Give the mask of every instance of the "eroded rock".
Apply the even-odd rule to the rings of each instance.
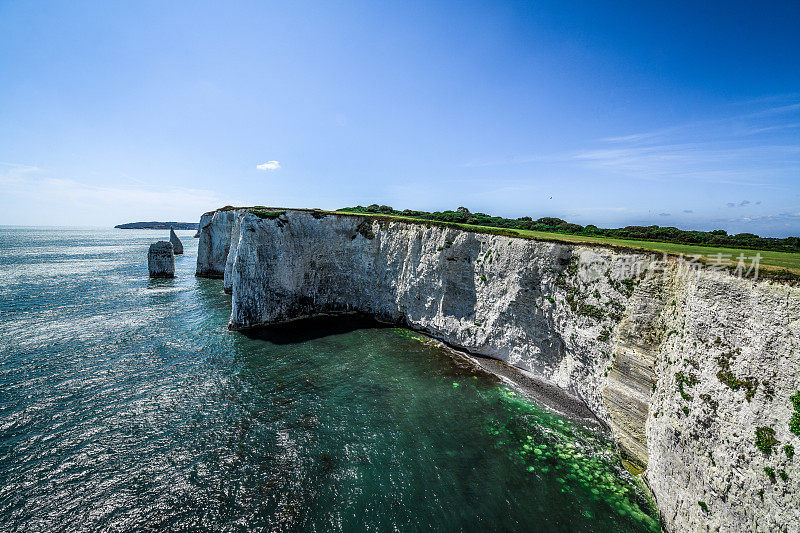
[[[173,253],[176,255],[183,254],[183,247],[182,243],[179,238],[175,233],[173,228],[170,228],[170,235],[169,239],[173,246]]]
[[[152,278],[170,278],[174,277],[174,256],[172,243],[167,241],[159,241],[150,245],[148,256],[148,264],[149,276]]]

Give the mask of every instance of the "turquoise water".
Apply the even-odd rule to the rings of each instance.
[[[219,281],[193,277],[197,240],[180,231],[187,254],[176,259],[177,279],[150,281],[145,270],[147,245],[165,234],[143,230],[53,230],[0,228],[0,467],[0,531],[218,530],[313,531],[659,531],[653,511],[618,461],[606,437],[541,408],[489,376],[466,369],[420,335],[398,328],[381,328],[359,317],[308,321],[245,335],[225,329],[231,304]]]

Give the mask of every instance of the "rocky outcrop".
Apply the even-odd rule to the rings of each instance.
[[[173,246],[173,250],[175,255],[183,254],[183,247],[182,243],[178,237],[175,233],[173,228],[170,228],[170,234],[169,239]]]
[[[174,277],[174,263],[173,244],[167,241],[159,241],[150,245],[148,253],[148,264],[149,276],[152,278],[170,278]]]
[[[243,210],[215,212],[202,232],[197,270],[221,275],[232,292],[231,328],[244,328],[321,312],[358,311],[424,331],[454,346],[503,361],[576,396],[610,426],[624,459],[642,470],[658,504],[668,531],[796,531],[799,523],[800,469],[782,446],[800,447],[800,438],[789,431],[790,395],[800,388],[800,358],[796,349],[800,332],[800,289],[772,282],[745,280],[714,271],[684,272],[676,261],[581,245],[534,241],[436,226],[290,209],[278,217],[262,218]]]

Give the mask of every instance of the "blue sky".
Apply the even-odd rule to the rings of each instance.
[[[558,216],[577,223],[602,225],[655,224],[780,236],[800,234],[800,6],[797,2],[367,2],[0,2],[0,224],[110,225],[135,220],[196,220],[203,211],[229,203],[333,208],[375,202],[401,208],[440,210],[459,206],[505,216]]]

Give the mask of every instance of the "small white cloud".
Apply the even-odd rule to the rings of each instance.
[[[280,168],[280,163],[277,161],[273,160],[260,164],[258,164],[256,168],[260,170],[271,171],[275,170],[279,168]]]

